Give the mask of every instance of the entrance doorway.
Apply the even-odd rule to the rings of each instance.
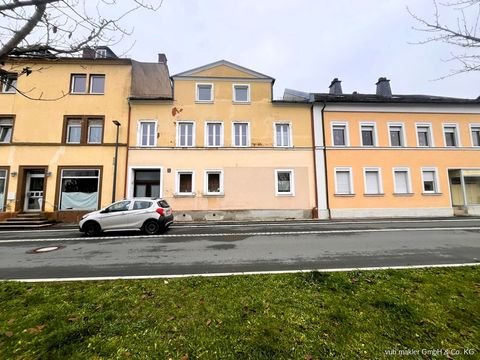
[[[134,169],[134,180],[133,197],[160,197],[160,191],[161,173],[160,169]]]
[[[38,212],[42,211],[43,207],[44,196],[45,176],[45,169],[25,169],[25,193],[23,210],[26,212]]]

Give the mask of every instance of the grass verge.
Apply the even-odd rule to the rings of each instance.
[[[162,280],[144,280],[62,283],[30,283],[0,282],[0,359],[112,359],[324,359],[328,358],[363,359],[392,358],[391,354],[402,355],[406,351],[420,351],[413,357],[430,358],[435,355],[426,351],[441,350],[449,351],[445,357],[474,358],[480,355],[480,267],[414,270],[397,270],[338,273],[314,273],[279,275],[260,275]]]

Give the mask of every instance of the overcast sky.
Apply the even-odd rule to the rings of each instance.
[[[128,19],[136,31],[126,42],[136,42],[126,55],[140,61],[157,61],[157,53],[163,52],[167,55],[171,75],[223,59],[271,76],[276,79],[274,89],[276,99],[282,95],[285,87],[310,92],[326,92],[333,77],[341,78],[344,94],[356,91],[364,93],[374,93],[376,80],[381,76],[389,77],[394,94],[426,94],[473,98],[480,96],[480,72],[462,74],[443,80],[434,80],[449,73],[457,64],[443,61],[449,58],[451,48],[441,44],[411,45],[426,36],[412,29],[416,24],[406,10],[407,6],[415,13],[427,17],[433,14],[432,0],[249,0],[164,0],[162,8],[156,13],[141,11]],[[118,52],[126,51],[125,43],[114,48]]]

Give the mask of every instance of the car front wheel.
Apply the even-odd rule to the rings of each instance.
[[[86,236],[95,236],[99,234],[101,230],[99,224],[93,221],[90,221],[83,225],[83,230]]]
[[[147,235],[153,235],[158,233],[160,229],[160,227],[159,223],[155,220],[148,220],[144,223],[143,230]]]

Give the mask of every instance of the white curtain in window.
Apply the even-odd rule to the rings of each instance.
[[[89,193],[77,192],[62,192],[61,197],[61,203],[60,208],[61,210],[76,209],[83,209],[87,210],[92,209],[96,209],[98,202],[98,192]]]
[[[406,171],[395,171],[395,193],[408,193],[408,172]]]
[[[347,194],[351,193],[350,178],[350,173],[347,171],[337,171],[336,173],[336,177],[337,193],[342,194]]]

